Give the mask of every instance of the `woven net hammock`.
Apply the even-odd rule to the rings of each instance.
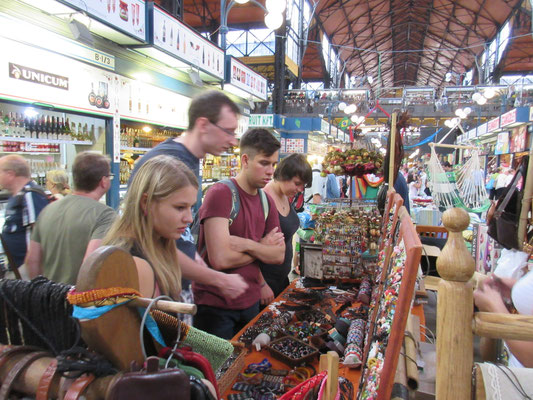
[[[491,203],[487,195],[484,182],[484,173],[480,165],[478,150],[473,150],[471,158],[459,169],[455,175],[446,172],[442,166],[438,158],[434,147],[431,148],[431,157],[428,166],[430,187],[434,203],[439,207],[439,210],[444,211],[450,208],[457,207],[463,208],[469,212],[480,213],[487,211]]]

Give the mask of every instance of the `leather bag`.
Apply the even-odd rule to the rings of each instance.
[[[178,398],[181,400],[191,400],[191,384],[188,376],[181,369],[165,369],[159,370],[159,359],[156,357],[147,357],[145,364],[145,370],[125,373],[118,377],[113,383],[106,400],[142,400],[154,398],[160,400],[173,400]]]

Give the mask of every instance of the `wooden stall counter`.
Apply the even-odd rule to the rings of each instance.
[[[263,346],[262,351],[257,351],[255,347],[250,345],[244,360],[244,366],[239,373],[244,374],[247,367],[252,364],[261,364],[266,358],[271,365],[271,369],[292,371],[293,367],[273,357],[268,349]],[[361,368],[350,368],[344,365],[341,360],[338,370],[338,376],[346,378],[351,384],[352,388],[351,397],[344,397],[346,398],[355,399],[361,378]],[[237,342],[250,326],[254,326],[264,313],[269,311],[269,306],[267,306],[235,336],[232,341]],[[292,282],[271,304],[275,305],[281,303],[292,303],[286,299],[286,294],[295,289],[298,279]],[[420,320],[422,326],[425,322],[423,308],[420,304],[411,308],[411,313],[417,316]],[[315,357],[309,365],[316,373],[320,372],[319,363],[319,357]],[[228,399],[228,395],[233,394],[242,393],[231,389],[222,394],[224,399]],[[350,307],[357,308],[362,306],[362,302],[354,301]],[[340,307],[334,304],[334,301],[331,301],[333,313]],[[239,380],[238,376],[231,385],[231,387]],[[321,289],[325,290],[332,287],[328,285]],[[424,340],[421,334],[420,340]],[[294,382],[295,385],[300,382]]]

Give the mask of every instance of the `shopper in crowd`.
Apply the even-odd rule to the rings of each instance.
[[[408,176],[408,178],[407,182],[409,189],[409,197],[412,201],[415,197],[419,197],[419,191],[421,187],[421,184],[419,178],[415,174],[411,173]]]
[[[110,161],[108,157],[94,152],[82,152],[76,156],[72,168],[74,187],[74,191],[60,201],[55,201],[43,210],[36,222],[25,263],[27,267],[30,278],[41,274],[53,281],[71,284],[75,284],[79,270],[84,259],[100,246],[103,238],[116,217],[115,211],[99,201],[109,190],[113,176],[110,172]]]
[[[486,189],[490,200],[494,200],[495,196],[495,185],[497,181],[498,176],[499,176],[500,169],[499,167],[496,169],[492,169],[488,177],[486,185]]]
[[[68,176],[65,170],[55,169],[57,170],[49,170],[46,174],[46,186],[47,190],[51,192],[53,197],[57,200],[61,199],[65,196],[71,193],[70,187],[68,183]]]
[[[501,196],[503,192],[509,181],[509,173],[508,169],[500,168],[500,171],[497,179],[495,185],[495,194],[494,196],[497,201]]]
[[[11,269],[18,268],[23,264],[29,244],[31,232],[34,224],[38,216],[43,209],[49,202],[43,189],[32,180],[29,165],[25,159],[18,155],[8,155],[0,158],[0,186],[11,194],[5,209],[5,220],[2,232],[2,242],[5,250],[9,255],[12,262]]]
[[[422,197],[426,195],[425,191],[426,189],[427,179],[427,175],[425,171],[423,166],[418,167],[418,176],[420,184],[420,189],[419,187],[418,195]]]
[[[221,92],[212,90],[205,92],[192,99],[188,112],[189,122],[188,128],[180,137],[168,139],[149,151],[136,163],[130,179],[130,184],[137,172],[143,164],[153,157],[160,155],[168,155],[181,161],[191,169],[195,175],[201,189],[200,166],[200,160],[207,154],[219,155],[238,143],[235,133],[238,126],[239,109],[234,102]],[[182,275],[184,279],[182,283],[184,301],[193,302],[192,293],[189,288],[191,280],[196,282],[215,286],[222,292],[225,297],[233,298],[242,295],[247,288],[246,282],[237,274],[227,274],[208,268],[196,251],[196,243],[188,227],[177,242],[178,253]],[[198,190],[197,201],[194,206],[195,213],[200,208],[202,191]]]
[[[175,242],[181,236],[192,221],[191,207],[197,202],[198,182],[193,172],[182,162],[171,156],[160,155],[151,158],[140,167],[131,181],[124,202],[124,212],[115,222],[104,239],[103,244],[121,247],[133,256],[139,275],[140,292],[143,297],[154,297],[166,294],[176,300],[180,300],[181,284],[181,271]]]
[[[285,244],[285,257],[282,265],[260,263],[260,268],[263,276],[267,284],[272,290],[276,298],[289,284],[288,275],[291,269],[292,258],[293,254],[292,238],[299,227],[300,223],[297,213],[290,203],[289,198],[294,196],[299,192],[303,191],[305,186],[310,186],[312,182],[312,170],[304,155],[300,154],[291,154],[280,161],[273,175],[274,179],[267,184],[264,189],[273,199],[279,215],[281,230],[284,236]]]
[[[481,311],[507,314],[511,313],[508,307],[509,303],[520,314],[529,316],[533,315],[533,296],[531,296],[533,289],[533,272],[532,270],[518,280],[511,278],[501,278],[493,274],[482,283],[474,292],[474,298],[475,304]],[[529,341],[506,340],[505,345],[509,353],[509,367],[522,367],[533,368],[533,342]]]
[[[307,203],[311,202],[313,204],[321,204],[326,195],[325,190],[327,180],[322,175],[322,167],[319,163],[312,166],[312,186],[304,191],[305,199]]]
[[[261,195],[259,190],[269,183],[273,176],[280,146],[279,141],[267,130],[258,128],[247,131],[240,140],[241,170],[237,176],[231,180],[235,187],[240,205],[238,214],[230,221],[231,210],[234,203],[233,192],[230,186],[223,183],[217,183],[208,190],[199,212],[201,225],[199,240],[199,248],[206,248],[204,260],[213,268],[220,271],[239,273],[250,287],[246,292],[235,298],[229,298],[218,289],[212,286],[193,283],[194,295],[198,310],[194,320],[195,327],[224,338],[231,338],[259,312],[259,303],[267,304],[273,300],[274,294],[262,276],[258,262],[269,264],[281,264],[285,257],[285,244],[275,203],[269,195]]]

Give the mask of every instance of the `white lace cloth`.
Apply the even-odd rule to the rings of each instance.
[[[477,365],[481,368],[487,400],[517,400],[525,398],[521,392],[517,387],[521,387],[528,396],[533,397],[533,369],[525,368],[509,368],[502,366],[501,369],[497,366],[491,363],[478,363]]]

